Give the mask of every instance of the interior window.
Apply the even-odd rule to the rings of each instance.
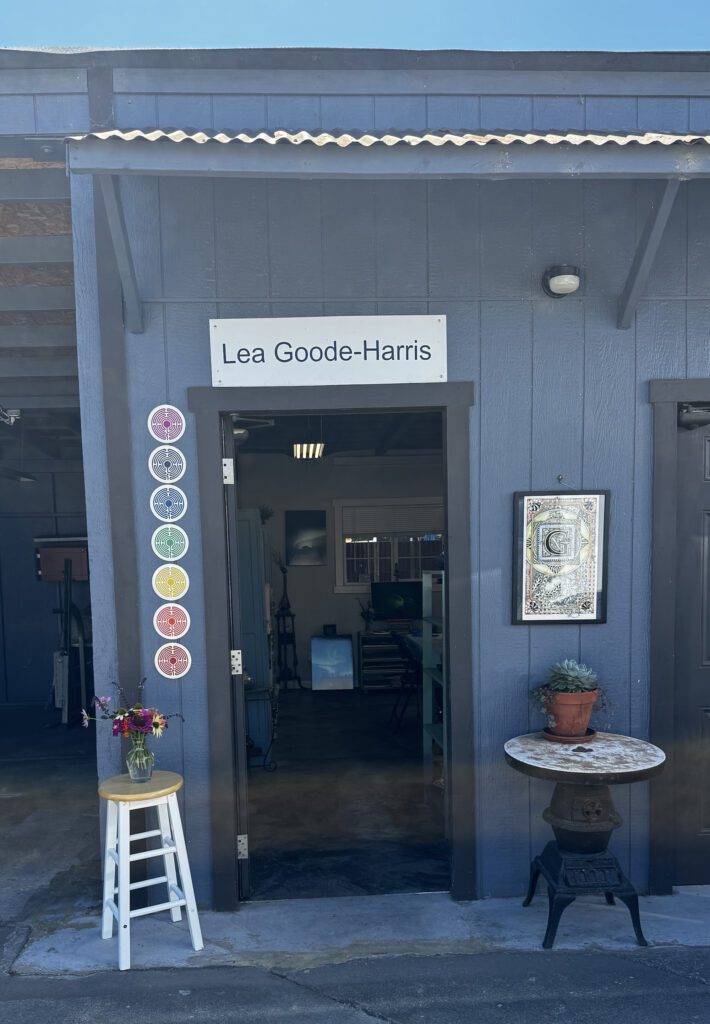
[[[344,577],[346,584],[354,585],[375,582],[386,582],[394,580],[420,580],[423,571],[440,569],[444,545],[444,534],[437,532],[428,533],[413,532],[381,535],[345,535],[342,539],[342,549],[344,561]]]

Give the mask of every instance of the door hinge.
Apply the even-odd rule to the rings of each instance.
[[[234,676],[242,675],[243,670],[242,651],[240,650],[230,650],[230,656],[231,674]]]
[[[237,860],[247,860],[249,856],[248,843],[248,834],[237,835]]]
[[[233,485],[235,482],[235,467],[233,458],[223,458],[222,462],[223,484],[228,485]]]

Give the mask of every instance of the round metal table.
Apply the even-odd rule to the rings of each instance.
[[[614,806],[609,786],[648,779],[663,770],[666,754],[653,744],[628,736],[600,733],[572,744],[552,742],[540,732],[514,737],[504,746],[506,761],[520,773],[556,782],[550,805],[542,814],[556,836],[532,862],[525,907],[532,901],[540,874],[548,886],[549,912],[543,947],[551,949],[563,910],[580,894],[603,894],[610,905],[620,900],[628,907],[638,944],[647,945],[640,923],[637,891],[623,873],[618,861],[607,849],[612,831],[623,823]]]

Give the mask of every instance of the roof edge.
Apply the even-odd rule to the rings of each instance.
[[[710,72],[710,51],[649,51],[645,52],[613,51],[508,51],[315,48],[142,49],[0,48],[0,69],[95,66],[156,68],[312,70],[417,70],[602,71],[663,71]]]

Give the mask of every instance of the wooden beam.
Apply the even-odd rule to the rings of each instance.
[[[34,264],[64,262],[72,262],[72,239],[70,234],[60,235],[12,236],[0,236],[0,264]]]
[[[22,286],[20,287],[0,287],[0,311],[64,310],[75,308],[74,287],[54,286]]]
[[[5,396],[0,385],[0,404],[8,408],[18,408],[22,410],[33,409],[71,409],[79,407],[79,394],[54,395],[20,394],[9,397]]]
[[[26,354],[7,356],[0,355],[0,378],[29,378],[72,377],[78,375],[76,355],[63,357],[59,356],[41,357]]]
[[[143,309],[138,289],[136,275],[124,220],[117,177],[112,175],[101,175],[99,182],[115,257],[123,291],[125,327],[132,333],[143,333],[144,329]]]
[[[631,326],[639,299],[643,293],[680,185],[679,179],[669,179],[665,184],[660,198],[653,203],[650,214],[638,243],[629,274],[619,301],[617,325],[619,329],[627,329]]]
[[[525,179],[710,178],[710,145],[668,145],[572,145],[568,143],[500,144],[433,147],[429,144],[361,147],[355,144],[342,149],[335,145],[269,145],[230,143],[127,142],[114,139],[103,141],[91,137],[68,143],[68,160],[72,173],[179,175],[325,179],[396,180],[414,177],[421,181],[443,179]]]
[[[9,201],[53,200],[69,198],[69,182],[65,170],[43,170],[0,170],[0,201]]]
[[[0,326],[0,352],[5,349],[66,348],[76,347],[76,329],[73,325],[55,324],[21,324],[14,326]]]

